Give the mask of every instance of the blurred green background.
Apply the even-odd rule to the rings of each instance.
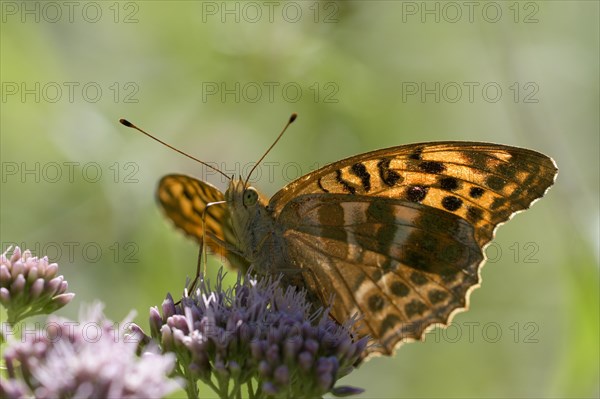
[[[224,189],[225,182],[199,165],[117,123],[124,116],[172,144],[231,173],[245,173],[270,144],[292,111],[300,113],[297,121],[271,153],[252,181],[269,197],[294,178],[324,164],[369,150],[420,141],[475,140],[527,147],[554,157],[560,170],[557,182],[546,198],[499,230],[482,273],[483,286],[472,294],[470,311],[456,316],[453,328],[429,332],[426,341],[403,346],[393,358],[374,358],[341,382],[365,388],[364,398],[435,397],[597,397],[599,393],[598,187],[599,183],[599,2],[589,1],[516,2],[427,2],[373,1],[323,2],[202,2],[198,1],[92,2],[2,2],[1,63],[2,98],[0,102],[2,174],[0,241],[3,249],[14,242],[57,261],[77,298],[59,314],[75,318],[80,304],[101,299],[110,318],[120,320],[132,309],[138,310],[137,322],[146,327],[149,306],[159,305],[167,292],[179,293],[186,278],[194,273],[198,249],[163,218],[153,198],[157,181],[163,175],[176,172],[192,174]],[[220,262],[212,260],[208,267],[215,270]]]

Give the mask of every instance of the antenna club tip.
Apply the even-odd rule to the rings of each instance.
[[[132,123],[125,119],[121,118],[120,120],[119,118],[119,122],[124,125],[128,127],[134,127],[134,125]]]
[[[289,123],[293,123],[297,118],[298,114],[294,112],[290,117],[289,122]]]

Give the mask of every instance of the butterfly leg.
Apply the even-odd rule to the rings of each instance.
[[[188,293],[194,292],[193,291],[200,277],[201,273],[202,255],[204,251],[204,246],[202,243],[199,248],[196,276],[190,285],[187,289]]]
[[[188,292],[192,292],[201,276],[205,274],[201,271],[203,263],[206,266],[206,252],[204,242],[204,237],[207,237],[211,239],[218,245],[224,248],[228,251],[236,254],[240,256],[244,255],[233,245],[220,239],[211,232],[206,232],[203,236],[202,242],[200,244],[197,265],[196,274],[194,279],[188,288]],[[204,257],[202,256],[204,253]]]

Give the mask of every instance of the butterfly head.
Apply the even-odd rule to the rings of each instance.
[[[231,224],[234,234],[239,238],[243,237],[244,244],[240,248],[246,258],[250,261],[254,261],[252,253],[260,246],[268,232],[273,230],[274,219],[268,217],[268,211],[264,200],[259,194],[255,188],[248,186],[241,179],[237,181],[231,180],[228,190],[224,193],[231,220]]]
[[[260,196],[255,188],[247,185],[240,179],[236,181],[232,179],[229,184],[229,188],[225,193],[225,200],[229,208],[235,230],[240,234],[244,230],[250,229],[250,227],[266,210],[262,203]]]
[[[259,202],[259,195],[257,191],[254,187],[248,186],[240,179],[237,181],[231,179],[227,190],[225,193],[225,199],[231,208],[240,211],[244,209],[253,209]]]

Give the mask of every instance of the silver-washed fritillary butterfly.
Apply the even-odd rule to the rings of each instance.
[[[209,184],[188,176],[175,174],[162,177],[158,190],[158,198],[167,216],[188,235],[202,243],[204,228],[210,248],[226,257],[234,266],[245,270],[250,264],[260,274],[284,273],[285,282],[306,288],[315,304],[326,304],[334,294],[331,316],[342,323],[356,313],[364,317],[359,334],[370,336],[372,341],[367,354],[391,354],[403,341],[422,338],[427,327],[436,324],[447,325],[455,311],[467,309],[470,292],[480,283],[479,271],[485,260],[483,249],[493,238],[496,227],[543,196],[556,179],[557,167],[551,158],[531,150],[489,143],[448,141],[411,144],[364,153],[333,163],[293,181],[265,202],[253,187],[232,179],[225,194]],[[219,201],[224,203],[206,208],[207,204]]]

